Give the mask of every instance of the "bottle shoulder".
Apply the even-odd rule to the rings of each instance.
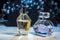
[[[53,22],[49,20],[44,20],[38,19],[35,23],[34,25],[38,25],[43,24],[47,26],[50,25],[54,26]]]
[[[17,18],[17,20],[27,20],[31,21],[31,20],[27,14],[20,14]]]

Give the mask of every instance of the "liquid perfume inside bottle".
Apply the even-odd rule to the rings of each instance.
[[[53,26],[54,26],[52,22],[50,20],[46,20],[50,17],[50,13],[48,12],[39,12],[39,17],[37,21],[33,26],[34,30],[37,36],[38,35],[42,37],[50,36],[52,34],[53,30]]]
[[[22,7],[20,11],[20,14],[17,19],[17,26],[19,29],[19,34],[22,35],[27,35],[30,27],[31,21],[31,20],[27,14],[26,12],[26,8],[24,7]]]

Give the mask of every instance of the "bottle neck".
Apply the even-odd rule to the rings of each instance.
[[[46,18],[44,17],[39,18],[41,17],[38,18],[41,20],[46,20]]]
[[[21,13],[19,14],[26,14],[26,8],[24,7],[22,7],[19,12]]]

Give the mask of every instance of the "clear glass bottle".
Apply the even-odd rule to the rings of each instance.
[[[43,37],[50,36],[52,34],[53,30],[53,26],[54,26],[52,22],[49,20],[45,20],[50,17],[50,13],[48,12],[39,12],[39,17],[37,21],[33,26],[34,30],[36,34]]]
[[[17,19],[17,26],[19,29],[19,34],[22,35],[27,35],[31,24],[31,20],[27,14],[26,12],[26,8],[23,6],[20,11],[20,14]]]

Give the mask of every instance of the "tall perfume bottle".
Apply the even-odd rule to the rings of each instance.
[[[23,6],[20,11],[20,14],[17,19],[17,26],[19,29],[19,34],[22,35],[27,35],[31,24],[31,20],[27,14],[26,12],[26,8]]]
[[[54,26],[52,22],[49,20],[46,19],[50,17],[50,13],[48,12],[39,12],[39,17],[37,21],[33,26],[34,30],[36,34],[43,37],[50,36],[52,34],[53,30],[53,26]]]

